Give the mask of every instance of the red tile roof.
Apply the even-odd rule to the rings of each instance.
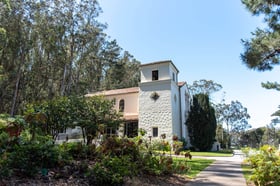
[[[186,84],[185,80],[184,82],[179,82],[176,84],[180,87]]]
[[[109,90],[101,91],[93,93],[87,94],[86,96],[102,95],[108,96],[110,95],[114,95],[124,94],[133,93],[138,93],[139,91],[139,87],[130,87],[132,88],[117,89],[113,90]]]

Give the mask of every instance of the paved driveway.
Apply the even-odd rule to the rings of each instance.
[[[200,173],[197,177],[187,184],[187,186],[246,186],[246,181],[243,175],[241,167],[241,163],[243,160],[243,154],[239,151],[235,151],[235,152],[234,156],[230,157],[208,157],[208,159],[215,159],[216,161]]]

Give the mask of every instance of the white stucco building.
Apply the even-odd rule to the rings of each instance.
[[[86,95],[86,96],[103,95],[109,99],[115,99],[115,109],[122,113],[125,120],[124,131],[124,136],[133,137],[138,134],[138,129],[143,129],[147,132],[146,137],[150,136],[153,139],[157,139],[163,134],[165,134],[167,140],[171,140],[173,135],[179,136],[179,139],[185,138],[189,143],[188,136],[188,132],[186,122],[191,103],[191,99],[186,82],[178,82],[178,75],[179,71],[173,63],[172,61],[160,61],[140,65],[141,80],[138,87],[104,91]]]

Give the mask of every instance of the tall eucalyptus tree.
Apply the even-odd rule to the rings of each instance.
[[[20,1],[14,0],[10,0],[10,8],[1,4],[0,15],[0,26],[5,32],[5,40],[1,40],[0,57],[1,74],[0,89],[0,112],[8,112],[12,115],[19,112],[23,108],[26,103],[34,102],[53,98],[58,96],[81,95],[106,88],[116,88],[132,86],[136,86],[139,78],[138,71],[139,62],[134,59],[128,52],[123,52],[122,49],[115,40],[111,41],[105,32],[106,25],[99,22],[97,18],[101,12],[101,8],[96,0],[51,0],[47,1],[31,0]],[[122,73],[116,73],[121,69],[118,69],[116,64],[123,66]],[[128,76],[132,78],[123,78]]]

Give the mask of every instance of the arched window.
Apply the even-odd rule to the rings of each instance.
[[[124,99],[121,99],[119,102],[119,112],[124,112],[125,103]]]

